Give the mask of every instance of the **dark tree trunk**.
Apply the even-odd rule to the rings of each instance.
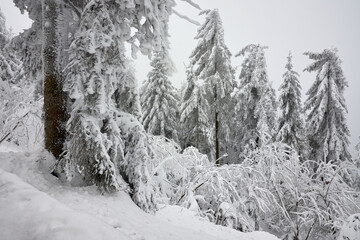
[[[196,118],[196,148],[199,149],[199,99],[197,102]]]
[[[217,93],[217,89],[216,85],[214,91],[215,109],[215,153],[216,165],[218,165],[220,164],[219,157],[220,159],[219,148],[219,135],[218,137],[219,127],[218,111],[219,103],[218,105]]]
[[[44,122],[45,132],[45,148],[58,159],[63,150],[63,146],[65,139],[66,106],[66,93],[62,90],[63,84],[63,80],[57,66],[57,51],[56,28],[57,9],[56,0],[43,0],[43,31],[44,35],[43,50],[43,63],[44,85]]]

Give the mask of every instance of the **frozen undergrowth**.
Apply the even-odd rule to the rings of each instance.
[[[264,232],[242,233],[229,228],[218,226],[196,217],[193,212],[177,206],[167,206],[162,209],[154,216],[145,213],[137,207],[126,193],[122,192],[112,195],[100,194],[96,187],[70,187],[51,175],[48,170],[53,161],[46,152],[26,153],[0,152],[0,239],[10,239],[14,240],[27,239],[55,239],[132,239],[136,240],[145,239],[149,240],[188,239],[194,240],[201,239],[234,239],[238,240],[245,239],[277,239],[276,237]]]

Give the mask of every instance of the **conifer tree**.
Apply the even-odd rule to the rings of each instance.
[[[239,77],[240,81],[239,88],[235,94],[235,121],[234,125],[236,130],[234,137],[234,149],[235,155],[233,161],[238,162],[240,154],[246,155],[253,150],[266,144],[272,141],[275,134],[276,112],[276,104],[275,91],[272,87],[268,79],[266,67],[265,52],[266,47],[251,44],[247,46],[240,51],[236,56],[243,56],[247,55],[242,65],[242,69]]]
[[[80,25],[70,49],[70,63],[68,67],[68,73],[65,84],[65,89],[74,101],[70,118],[67,124],[68,139],[65,146],[66,153],[58,164],[64,171],[68,179],[74,181],[80,180],[86,184],[96,184],[103,190],[111,192],[123,188],[124,184],[123,179],[130,186],[133,200],[145,211],[153,211],[156,207],[154,197],[156,193],[152,184],[148,168],[151,154],[147,137],[143,127],[136,118],[140,115],[135,80],[133,73],[126,62],[124,41],[130,42],[134,51],[139,49],[144,53],[150,53],[155,48],[165,48],[166,43],[161,38],[168,35],[165,26],[174,2],[170,1],[164,3],[153,0],[151,6],[144,6],[146,10],[129,2],[117,2],[105,0],[94,0],[87,4],[82,14]],[[131,35],[131,27],[138,27],[138,31],[135,35]],[[142,14],[146,14],[144,24],[139,23]],[[162,10],[153,12],[154,5],[158,6]],[[135,39],[139,41],[141,45],[137,45]]]
[[[306,52],[304,54],[315,61],[303,70],[311,72],[316,71],[317,73],[315,81],[307,93],[308,97],[305,103],[304,108],[308,113],[306,120],[306,127],[308,131],[309,144],[311,149],[310,158],[317,161],[323,161],[327,162],[334,161],[336,162],[350,159],[350,155],[348,149],[350,135],[346,120],[347,109],[344,96],[344,91],[348,84],[344,76],[341,66],[341,61],[337,54],[337,49],[326,49],[319,53]]]
[[[0,49],[2,50],[7,43],[8,43],[9,39],[9,34],[5,24],[6,22],[6,21],[5,17],[0,8]]]
[[[299,74],[293,70],[292,59],[291,53],[290,52],[287,58],[286,71],[283,76],[284,80],[280,88],[281,93],[279,99],[279,103],[281,111],[281,114],[278,121],[276,140],[284,143],[293,148],[302,158],[306,157],[305,150],[305,135],[304,122],[302,113],[301,94],[301,87],[298,78]]]
[[[204,88],[202,83],[194,76],[192,69],[187,69],[187,82],[184,93],[182,99],[180,114],[180,122],[182,126],[182,144],[184,149],[189,146],[193,146],[199,149],[199,151],[210,156],[213,154],[213,141],[210,128],[208,116],[209,116],[210,108],[206,96],[206,92]]]
[[[198,40],[197,46],[190,56],[190,66],[194,71],[194,75],[200,80],[204,81],[204,86],[207,90],[208,102],[211,107],[211,111],[209,117],[214,130],[215,154],[216,163],[219,164],[220,151],[226,154],[230,135],[230,121],[229,112],[231,112],[230,106],[231,100],[231,94],[234,88],[234,69],[232,68],[230,60],[231,54],[226,45],[224,39],[224,33],[221,20],[218,9],[215,9],[211,11],[203,11],[206,13],[206,17],[205,21],[198,30],[197,36],[194,38]]]
[[[5,81],[9,83],[15,83],[19,82],[19,81],[22,76],[22,65],[20,59],[19,61],[13,52],[13,51],[9,49],[10,38],[11,38],[10,34],[5,25],[6,21],[5,17],[1,11],[1,8],[0,11],[0,81]]]
[[[142,122],[147,132],[153,135],[161,135],[179,142],[177,130],[178,128],[178,98],[174,88],[168,78],[171,70],[166,60],[167,51],[163,50],[155,53],[150,64],[152,68],[148,75],[148,79],[143,84],[141,96],[141,104],[143,115]]]

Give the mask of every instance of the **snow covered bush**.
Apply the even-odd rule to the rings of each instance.
[[[356,213],[348,217],[348,218],[345,222],[340,231],[339,237],[336,239],[341,240],[360,240],[360,213]]]
[[[347,217],[352,213],[360,210],[360,203],[359,194],[346,183],[343,177],[347,172],[347,165],[340,166],[330,163],[317,163],[313,161],[300,162],[297,153],[285,144],[276,143],[266,145],[251,152],[241,164],[215,166],[211,163],[206,165],[198,165],[195,170],[189,172],[182,170],[177,185],[176,202],[172,201],[174,203],[190,209],[207,218],[214,223],[234,228],[243,231],[250,231],[262,229],[272,229],[285,239],[314,239],[320,235],[330,238],[334,237]]]
[[[268,189],[268,179],[265,170],[273,163],[268,159],[280,159],[278,155],[282,152],[269,148],[267,152],[263,149],[249,158],[242,164],[225,165],[218,167],[214,165],[205,166],[195,175],[191,179],[188,184],[182,187],[179,202],[183,206],[197,211],[200,215],[208,217],[210,221],[221,225],[228,226],[243,231],[251,231],[259,229],[260,218],[275,211],[277,208],[276,196]]]
[[[161,201],[170,204],[177,204],[179,191],[188,184],[191,178],[205,167],[211,165],[206,155],[201,154],[196,148],[192,147],[187,148],[181,153],[181,147],[173,140],[168,139],[162,136],[150,136],[150,142],[154,153],[154,157],[151,162],[152,164],[152,176],[155,184],[159,191]]]
[[[25,81],[22,62],[16,57],[17,50],[11,48],[11,36],[5,25],[5,18],[0,10],[0,145],[7,143],[15,147],[19,147],[25,150],[37,148],[42,144],[43,140],[42,105],[42,99],[33,100],[33,95],[34,89],[33,85]]]
[[[16,85],[7,83],[9,82],[0,81],[0,113],[1,111],[0,120],[0,145],[5,142],[11,143],[15,147],[19,147],[23,150],[32,150],[41,147],[43,143],[43,132],[42,109],[43,103],[42,98],[35,100],[33,98],[33,87],[27,85],[21,88]]]

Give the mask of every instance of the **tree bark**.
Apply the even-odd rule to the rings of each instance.
[[[58,48],[56,34],[57,4],[55,0],[43,0],[43,32],[44,36],[43,45],[43,60],[44,94],[44,116],[45,148],[54,155],[54,157],[59,158],[63,150],[63,146],[65,139],[66,106],[66,95],[62,88],[63,88],[63,81],[62,76],[57,66],[57,48]]]
[[[219,150],[219,135],[218,137],[219,127],[218,110],[219,105],[218,103],[217,94],[217,90],[216,85],[214,91],[215,109],[215,151],[216,165],[218,165],[220,164],[219,157],[220,157]]]
[[[196,148],[199,149],[199,100],[197,100],[196,121]]]

